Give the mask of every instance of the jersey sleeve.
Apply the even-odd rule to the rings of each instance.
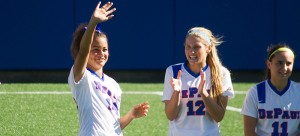
[[[255,118],[257,118],[258,112],[257,114],[258,109],[258,105],[257,90],[256,86],[253,86],[253,87],[249,89],[246,95],[246,97],[243,104],[241,112],[241,114],[249,116]]]
[[[75,81],[74,76],[74,67],[72,67],[70,71],[68,79],[68,83],[69,85],[74,98],[76,100],[77,93],[76,91],[77,89],[75,88],[81,87],[79,86],[84,84],[86,84],[82,82],[87,82],[87,74],[86,70],[87,71],[86,69],[85,71],[81,79],[77,82]]]
[[[234,93],[231,77],[230,73],[224,66],[222,72],[223,70],[223,96],[227,96],[230,98],[228,99],[234,98]]]
[[[172,66],[169,66],[166,70],[165,74],[164,83],[164,88],[162,97],[162,101],[166,100],[170,100],[172,96],[173,92],[172,85],[171,87],[170,80],[172,76],[173,78],[173,73]]]
[[[68,83],[70,84],[77,85],[75,84],[80,84],[82,81],[86,76],[86,70],[85,70],[83,75],[79,81],[77,82],[75,81],[74,76],[74,66],[73,66],[70,71],[68,79]]]

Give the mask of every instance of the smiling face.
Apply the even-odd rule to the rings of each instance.
[[[272,59],[267,61],[267,65],[271,75],[271,80],[275,80],[280,81],[284,80],[286,81],[291,76],[293,68],[294,61],[294,57],[292,53],[287,51],[280,51],[282,52],[278,52],[273,55]]]
[[[108,60],[109,55],[108,48],[108,43],[106,38],[102,37],[95,37],[92,43],[91,48],[89,55],[88,63],[88,67],[93,70],[96,71],[103,68],[103,67]]]
[[[207,55],[210,51],[210,46],[206,46],[204,43],[206,42],[204,40],[199,37],[191,35],[190,35],[186,37],[185,44],[185,54],[188,61],[190,65],[200,65],[200,67],[204,67],[206,64],[206,59]]]

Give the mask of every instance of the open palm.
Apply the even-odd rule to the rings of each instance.
[[[171,87],[172,85],[173,90],[177,91],[181,91],[182,84],[181,77],[182,72],[183,71],[179,70],[177,76],[177,78],[173,78],[173,76],[170,81]]]
[[[112,2],[108,2],[105,4],[100,8],[101,2],[99,2],[92,16],[93,19],[91,20],[95,20],[100,23],[100,22],[104,22],[110,19],[115,15],[111,14],[116,10],[116,8],[110,9],[111,8],[113,4]]]
[[[208,94],[207,89],[208,88],[204,87],[206,81],[206,77],[205,73],[201,70],[200,71],[200,75],[201,79],[198,89],[198,93],[205,96],[205,97],[209,96],[209,92]]]

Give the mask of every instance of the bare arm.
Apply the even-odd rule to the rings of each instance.
[[[246,115],[244,115],[244,132],[245,136],[257,136],[257,134],[256,134],[255,130],[257,123],[257,119]]]
[[[181,81],[181,73],[182,73],[180,69],[178,72],[178,74],[177,79],[171,78],[170,83],[174,91],[173,92],[172,96],[170,100],[166,100],[164,101],[165,103],[165,113],[167,117],[170,121],[174,120],[177,116],[179,111],[180,98],[181,84],[182,84]]]
[[[179,111],[180,95],[180,92],[174,91],[172,96],[170,100],[166,100],[164,101],[165,105],[165,113],[167,117],[170,121],[174,120],[177,116]]]
[[[206,97],[204,97],[202,96],[204,104],[205,104],[206,112],[208,112],[211,117],[217,122],[223,121],[222,120],[225,114],[227,104],[228,100],[228,99],[227,95],[226,97],[224,96],[220,96],[221,98],[222,104],[217,102],[212,98],[210,96]],[[222,105],[224,106],[221,106]]]
[[[104,5],[100,8],[100,6],[101,2],[99,2],[92,15],[86,30],[81,40],[80,45],[80,49],[75,59],[74,66],[74,78],[76,82],[80,80],[82,77],[87,66],[89,54],[91,48],[92,40],[93,42],[94,33],[96,26],[99,23],[104,22],[112,18],[114,15],[110,14],[113,13],[116,9],[114,8],[110,10],[109,10],[113,4],[114,3],[109,2]]]
[[[205,87],[204,89],[205,79],[205,73],[201,70],[200,69],[201,78],[201,82],[200,82],[198,90],[201,95],[202,98],[206,108],[206,112],[208,112],[211,117],[217,122],[220,122],[223,118],[225,114],[226,109],[228,100],[228,97],[226,96],[218,96],[221,97],[221,103],[218,102],[213,99],[208,93],[206,89]]]
[[[121,130],[122,129],[123,129],[134,119],[142,117],[147,116],[148,110],[149,106],[150,107],[148,102],[144,102],[144,103],[139,104],[135,106],[124,116],[120,119]]]

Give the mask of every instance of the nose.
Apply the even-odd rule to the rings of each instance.
[[[102,51],[104,50],[101,50],[99,52],[101,56],[104,52]]]
[[[97,53],[97,55],[103,55],[104,53],[104,51],[103,50],[99,50]]]
[[[288,68],[287,64],[283,64],[283,69],[285,70],[289,69]]]
[[[94,53],[96,55],[101,55],[99,56],[103,55],[103,51],[100,50]]]
[[[191,53],[195,53],[195,48],[191,48]]]
[[[195,53],[196,52],[196,48],[192,47],[190,49],[189,47],[189,51],[192,53]]]
[[[197,47],[185,46],[185,50],[192,53],[195,53],[200,49]]]

